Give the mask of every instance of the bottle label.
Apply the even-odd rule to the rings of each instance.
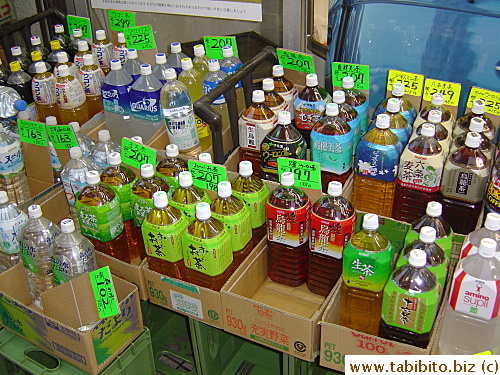
[[[293,90],[282,92],[278,92],[278,93],[285,101],[288,108],[287,110],[290,112],[292,120],[293,119],[295,118],[295,108],[294,104],[295,100],[296,99],[298,94],[298,90],[294,87]]]
[[[179,176],[173,176],[175,177],[170,176],[166,176],[161,174],[162,173],[157,172],[156,175],[156,176],[160,178],[164,181],[169,185],[169,190],[167,193],[169,197],[171,196],[174,191],[178,188],[179,188],[178,177]]]
[[[174,223],[170,225],[165,226],[153,224],[144,219],[141,229],[147,254],[150,256],[156,257],[172,263],[179,261],[183,259],[182,240],[182,236],[190,222],[182,214],[181,218]]]
[[[64,255],[58,255],[54,254],[52,258],[53,273],[55,285],[59,285],[62,284],[82,274],[90,272],[96,269],[94,254],[94,250],[93,246],[88,246],[88,247],[80,249],[77,261],[72,261]]]
[[[191,234],[185,231],[182,238],[182,243],[185,265],[189,268],[205,274],[209,276],[217,276],[221,274],[232,264],[233,258],[233,253],[231,250],[231,239],[229,233],[225,229],[220,234],[213,238],[206,239],[202,239]]]
[[[221,82],[219,81],[205,81],[204,79],[203,84],[203,91],[204,95],[208,94],[211,91]],[[212,104],[217,105],[226,104],[226,100],[224,96],[225,95],[221,95],[215,100],[214,100]]]
[[[437,287],[428,292],[414,294],[397,286],[391,279],[385,287],[381,313],[381,317],[386,324],[408,330],[419,334],[430,332],[432,328],[437,311],[439,299],[439,293]]]
[[[4,178],[8,178],[12,177],[16,174],[24,170],[24,162],[20,144],[17,140],[10,145],[2,147],[0,147],[0,175]]]
[[[70,109],[78,107],[84,104],[86,100],[85,94],[82,86],[76,78],[72,80],[64,83],[56,83],[56,87],[57,105],[61,108],[66,109]]]
[[[440,238],[436,238],[435,243],[443,249],[447,258],[450,259],[452,251],[453,244],[452,240],[453,236],[453,231],[451,231],[450,235]],[[405,237],[404,242],[404,247],[413,242],[419,239],[419,233],[412,229],[409,229]]]
[[[23,213],[20,213],[17,217],[11,219],[5,220],[0,221],[0,235],[1,241],[0,243],[1,251],[7,254],[14,254],[19,252],[20,250],[18,238],[20,232],[27,220],[27,216]]]
[[[59,234],[59,232],[49,232],[48,235],[46,234],[43,235],[44,240],[46,240],[46,244],[41,250],[39,247],[32,239],[28,240],[24,239],[19,241],[21,253],[21,257],[25,268],[38,275],[44,277],[52,275],[52,268],[47,266],[46,262],[42,262],[38,259],[43,256],[48,252],[48,248],[50,248]]]
[[[210,126],[205,122],[195,115],[196,128],[197,128],[199,138],[203,138],[207,137],[211,135]]]
[[[354,287],[375,292],[381,292],[391,274],[393,262],[393,256],[394,250],[391,243],[382,251],[374,252],[358,249],[348,242],[343,253],[343,265],[342,278],[348,287]]]
[[[221,66],[220,69],[229,75],[233,74],[238,68],[242,66],[242,63],[238,63],[238,64],[231,66]],[[236,85],[235,84],[235,88],[239,88],[243,86],[242,85],[241,81],[238,81]]]
[[[101,90],[104,80],[104,74],[101,69],[95,69],[97,70],[87,71],[80,70],[79,75],[79,79],[84,89],[85,95],[90,96],[96,96],[101,95]]]
[[[160,90],[152,92],[144,92],[131,89],[129,93],[130,101],[130,105],[131,111],[135,119],[136,118],[146,120],[152,122],[158,122],[162,120],[163,116],[160,104]]]
[[[48,148],[50,157],[51,165],[54,170],[59,171],[62,169],[62,165],[55,149],[51,141],[48,141]]]
[[[360,176],[365,176],[386,182],[391,182],[395,180],[397,175],[399,159],[402,151],[401,146],[399,142],[394,145],[380,145],[368,142],[366,140],[362,139],[358,145],[356,152],[356,156],[354,168],[356,173]]]
[[[461,201],[474,203],[479,202],[483,199],[489,179],[489,171],[488,164],[481,169],[473,169],[460,167],[450,161],[445,164],[443,173],[440,191],[445,197],[457,199]]]
[[[355,214],[344,220],[331,220],[323,218],[312,212],[311,215],[311,230],[309,246],[311,251],[338,259],[342,258],[343,250],[354,232],[356,223],[356,216]]]
[[[131,115],[129,92],[129,86],[117,86],[111,85],[104,83],[101,90],[103,101],[103,106],[105,111],[115,113],[121,115]]]
[[[266,206],[267,226],[268,240],[271,241],[295,247],[297,247],[307,242],[309,238],[310,210],[311,205],[309,201],[306,205],[300,208],[293,210],[282,209],[272,205],[267,201]]]
[[[92,47],[93,54],[95,55],[99,63],[99,66],[103,69],[109,69],[110,65],[111,56],[112,56],[113,45],[110,43],[103,45],[97,45],[93,44]]]
[[[261,145],[261,166],[263,171],[265,172],[277,174],[278,168],[277,158],[284,157],[305,160],[306,158],[307,146],[305,140],[302,138],[296,141],[289,142],[283,141],[271,140],[266,137]]]
[[[74,63],[76,66],[78,70],[83,66],[83,55],[75,55],[74,59]]]
[[[199,203],[203,202],[210,203],[211,201],[208,195],[205,191],[202,198],[202,199],[194,203],[188,204],[179,203],[173,200],[174,199],[169,200],[169,204],[174,207],[179,209],[182,213],[183,212],[190,223],[195,220],[196,216],[196,205]]]
[[[486,199],[489,204],[497,211],[500,211],[500,173],[495,173],[491,179],[488,185],[486,193]]]
[[[165,117],[166,126],[168,135],[170,142],[176,144],[180,150],[185,150],[190,149],[199,145],[199,139],[195,120],[194,115],[191,110],[187,115],[173,118],[169,118]]]
[[[232,248],[233,252],[241,251],[248,243],[251,239],[252,235],[250,213],[246,206],[243,206],[243,209],[237,213],[233,215],[225,215],[212,212],[212,217],[213,217],[221,221],[225,226],[230,235],[231,239]]]
[[[34,100],[38,104],[56,104],[56,94],[55,85],[56,81],[54,76],[49,76],[49,77],[41,79],[37,79],[33,78],[32,81],[32,91]]]
[[[256,150],[260,150],[260,146],[262,142],[265,138],[268,133],[275,127],[277,123],[277,119],[274,117],[270,119],[266,120],[257,120],[253,119],[243,116],[242,115],[238,121],[239,135],[239,142],[241,147],[243,147]]]
[[[275,106],[268,106],[276,115],[277,116],[280,111],[289,111],[289,107],[286,101],[285,101],[279,105]]]
[[[368,112],[369,103],[368,98],[364,103],[358,106],[354,107],[353,107],[358,113],[360,132],[360,136],[364,135],[367,132],[369,119]]]
[[[402,144],[404,148],[410,139],[411,134],[412,136],[412,128],[407,126],[407,127],[399,129],[390,129],[397,137],[401,144]]]
[[[113,49],[113,59],[118,59],[121,61],[122,65],[125,63],[126,59],[127,49],[126,47],[122,47],[114,46]]]
[[[350,170],[352,166],[353,144],[353,133],[351,130],[349,133],[341,135],[327,135],[319,133],[313,130],[311,133],[311,148],[312,160],[320,163],[322,170],[340,175]]]
[[[66,197],[67,201],[69,205],[74,205],[78,194],[87,184],[86,182],[80,182],[68,179],[68,178],[63,177],[61,178]]]
[[[132,209],[131,202],[131,195],[132,195],[131,191],[132,187],[135,182],[135,180],[130,183],[120,186],[114,186],[108,185],[115,193],[119,198],[123,221],[125,221],[133,219]]]
[[[258,228],[265,224],[266,220],[266,215],[265,206],[270,194],[269,190],[265,184],[259,191],[252,193],[244,193],[233,190],[232,193],[235,196],[241,199],[249,209],[251,218],[251,225],[253,229]]]
[[[116,238],[123,232],[124,226],[120,206],[119,198],[115,196],[112,201],[101,206],[90,206],[85,204],[78,200],[76,200],[75,205],[79,220],[81,233],[85,236],[96,239],[102,242],[110,241]]]
[[[324,100],[313,102],[305,101],[297,97],[294,104],[295,112],[295,123],[296,127],[300,129],[311,130],[316,123],[323,115],[326,107],[326,103]]]
[[[443,167],[444,158],[442,152],[436,155],[426,156],[417,154],[407,149],[405,149],[401,156],[400,162],[400,166],[398,173],[397,183],[403,187],[426,192],[429,193],[437,192],[439,190]]]
[[[154,206],[153,199],[145,198],[140,197],[135,194],[131,193],[130,198],[130,202],[132,209],[132,213],[134,221],[134,226],[141,226],[144,220],[148,214]]]

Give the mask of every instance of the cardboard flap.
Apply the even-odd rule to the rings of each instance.
[[[15,297],[19,301],[28,306],[32,304],[31,296],[30,296],[27,278],[24,267],[21,263],[8,270],[7,270],[0,274],[0,279],[1,291],[12,297]]]

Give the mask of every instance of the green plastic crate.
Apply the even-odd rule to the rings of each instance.
[[[283,375],[340,375],[344,373],[332,370],[319,366],[318,359],[314,362],[308,362],[292,356],[285,354],[284,355]]]
[[[19,375],[29,374],[38,375],[85,375],[89,374],[74,366],[47,353],[38,347],[32,344],[11,332],[3,328],[0,332],[0,356],[5,359],[12,365],[11,372],[6,372],[6,374]],[[104,370],[99,375],[155,375],[155,370],[149,330],[147,329],[137,339]]]

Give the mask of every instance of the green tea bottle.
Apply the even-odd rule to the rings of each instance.
[[[180,210],[186,215],[187,219],[191,222],[195,219],[196,204],[202,202],[206,202],[210,203],[211,199],[203,189],[193,186],[192,174],[188,171],[179,172],[179,187],[173,193],[171,197],[170,204]]]
[[[178,181],[178,177],[180,172],[188,170],[188,166],[186,161],[179,157],[179,153],[177,145],[173,144],[166,145],[165,152],[166,158],[159,162],[156,168],[157,176],[161,178],[170,185],[169,196],[179,187]]]

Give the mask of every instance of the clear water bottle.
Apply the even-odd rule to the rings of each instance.
[[[60,176],[62,165],[55,149],[51,141],[49,139],[47,147],[49,151],[49,155],[53,173],[54,182],[56,183],[61,181]],[[57,126],[58,122],[56,116],[50,116],[46,118],[46,126]]]
[[[169,66],[174,68],[177,74],[179,74],[182,72],[181,61],[184,58],[188,57],[182,51],[181,44],[177,42],[173,42],[170,46],[171,46],[171,53],[168,57],[167,59],[167,63]]]
[[[109,166],[108,161],[108,157],[110,153],[115,152],[120,152],[120,145],[111,140],[110,134],[109,130],[105,129],[98,132],[98,142],[91,153],[90,158],[92,160],[96,163],[103,169]]]
[[[26,271],[30,293],[33,302],[36,307],[42,308],[41,297],[42,292],[53,287],[54,283],[52,269],[52,244],[60,233],[59,228],[53,223],[42,216],[42,211],[40,205],[30,205],[28,208],[28,219],[19,236],[19,240],[22,260]]]
[[[95,140],[83,132],[81,131],[80,126],[78,122],[70,122],[69,125],[73,127],[72,128],[75,134],[77,141],[82,152],[83,156],[88,157],[90,156],[91,151],[94,147],[96,143]]]
[[[0,191],[0,273],[12,267],[21,261],[19,254],[20,249],[18,239],[21,230],[28,218],[26,214],[17,208],[14,204],[10,202],[6,192],[4,191]]]
[[[26,101],[22,100],[19,94],[15,89],[8,87],[4,86],[0,86],[0,118],[5,119],[14,116],[21,111],[25,111],[27,107]]]
[[[208,94],[212,90],[218,85],[227,77],[227,73],[223,72],[220,68],[219,61],[216,59],[210,59],[208,63],[208,68],[209,72],[205,76],[203,82],[203,91],[204,95]],[[229,121],[227,105],[224,95],[222,95],[212,102],[212,107],[220,113],[222,118],[223,131],[229,127]]]
[[[93,272],[96,268],[95,253],[93,244],[76,230],[74,221],[71,219],[63,219],[60,224],[61,234],[54,240],[52,251],[52,262],[54,282],[57,286],[86,273]]]
[[[125,64],[124,62],[123,66],[124,70],[132,77],[133,81],[132,83],[134,83],[141,75],[141,66],[143,63],[138,57],[137,50],[135,49],[128,49],[127,51]]]
[[[26,101],[27,105],[26,111],[28,112],[30,120],[34,121],[38,121],[38,114],[32,92],[31,85],[31,76],[27,73],[22,70],[18,61],[14,61],[10,63],[11,75],[7,78],[7,85],[17,91],[21,98]]]
[[[31,61],[24,55],[22,50],[20,46],[13,46],[11,48],[12,62],[17,61],[20,65],[22,70],[26,72],[31,64]]]
[[[117,37],[118,43],[114,45],[113,50],[112,59],[116,59],[120,60],[121,64],[124,64],[127,59],[127,52],[128,48],[126,47],[126,43],[124,34],[125,33],[121,32],[117,34]]]
[[[172,68],[167,64],[167,58],[165,53],[158,53],[155,55],[155,59],[156,65],[153,67],[152,72],[154,76],[164,85],[167,79],[166,76],[166,72],[168,68]]]
[[[233,74],[242,64],[241,60],[237,57],[235,57],[232,46],[224,46],[222,49],[223,54],[223,58],[220,62],[220,69],[229,75]],[[235,86],[236,89],[242,87],[241,80]]]

